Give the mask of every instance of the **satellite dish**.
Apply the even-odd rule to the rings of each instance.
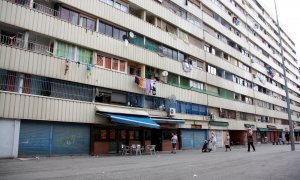
[[[168,77],[168,71],[163,71],[162,74],[162,76],[166,77],[167,75]]]
[[[176,103],[176,97],[173,93],[169,98],[171,103]]]
[[[135,36],[133,32],[130,31],[129,33],[129,37],[131,38],[135,38],[133,37]]]

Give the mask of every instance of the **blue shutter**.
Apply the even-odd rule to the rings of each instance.
[[[182,149],[198,149],[202,148],[203,145],[205,140],[207,139],[207,130],[182,130],[182,137],[181,135],[182,141]]]
[[[22,121],[21,123],[19,141],[19,156],[33,156],[38,155],[49,156],[50,154],[51,129],[51,124],[47,122]]]
[[[77,124],[70,124],[54,123],[53,126],[53,133],[52,150],[52,154],[54,155],[58,155],[89,154],[90,142],[90,129],[89,125]]]
[[[84,124],[62,123],[58,123],[38,121],[30,121],[22,120],[21,124],[19,142],[19,156],[33,156],[37,155],[41,156],[62,155],[70,155],[89,154],[90,146],[90,129],[89,125]]]
[[[193,131],[191,130],[182,130],[181,141],[182,139],[182,149],[192,149],[194,145],[193,144],[194,138]]]
[[[202,147],[204,143],[204,142],[207,138],[206,133],[207,135],[206,130],[194,130],[194,148],[202,148]]]

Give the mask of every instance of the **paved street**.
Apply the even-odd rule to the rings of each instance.
[[[279,179],[290,180],[300,180],[300,145],[296,145],[296,152],[290,152],[290,145],[257,145],[257,152],[247,152],[245,147],[233,147],[232,152],[224,152],[224,149],[220,149],[216,152],[210,153],[202,153],[198,150],[192,150],[180,151],[176,154],[166,153],[158,153],[158,155],[128,156],[113,156],[93,157],[89,156],[65,157],[45,157],[37,159],[22,160],[16,159],[4,159],[0,160],[0,180],[11,179],[15,180],[22,179],[62,179],[66,180],[81,179],[101,179],[105,180],[120,179],[129,179],[134,180],[138,179],[161,180],[169,180],[202,179],[213,180],[218,179],[246,180],[250,179],[263,180],[275,180]]]

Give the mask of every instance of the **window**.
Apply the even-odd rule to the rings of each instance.
[[[178,81],[179,77],[179,76],[172,73],[169,73],[167,83],[173,85],[177,85],[175,86],[179,85],[179,79]]]
[[[144,103],[143,98],[143,96],[138,94],[129,93],[128,96],[128,106],[135,107],[140,107],[142,108]]]
[[[96,24],[95,20],[89,18],[83,17],[81,17],[82,25],[82,27],[87,28],[85,29],[95,30]]]
[[[57,50],[56,55],[59,57],[65,58],[71,60],[75,60],[75,46],[62,42],[58,42]]]
[[[207,67],[207,72],[209,72],[211,74],[216,75],[216,68],[209,65]]]
[[[105,68],[110,69],[111,69],[111,58],[107,57],[105,59]]]
[[[113,37],[117,39],[119,39],[120,31],[119,29],[115,28],[113,28]]]
[[[203,51],[209,52],[210,50],[210,46],[205,44],[203,48],[205,50]]]
[[[120,67],[119,71],[121,72],[125,72],[126,61],[120,60]]]
[[[61,7],[61,19],[62,19],[71,23],[75,25],[78,25],[79,21],[79,14],[75,12],[65,8]]]
[[[91,64],[92,63],[93,53],[92,51],[84,48],[79,47],[78,60],[80,63],[89,64]]]
[[[110,104],[111,102],[111,92],[110,92],[106,90],[98,89],[97,87],[96,91],[96,95],[95,100],[96,102],[105,103],[106,103]]]
[[[119,92],[121,93],[117,92],[112,92],[111,97],[111,102],[114,104],[125,105],[126,107],[127,103],[127,95],[123,93]]]
[[[113,62],[112,66],[113,64],[112,69],[114,70],[118,70],[118,60],[117,59],[113,59]]]
[[[110,57],[99,54],[97,56],[97,64],[98,66],[103,67],[107,69],[110,69],[121,72],[125,72],[126,70],[126,61],[124,60],[119,60],[115,58]]]
[[[99,24],[99,32],[100,32],[107,35],[112,37],[113,35],[113,27],[110,25],[104,23],[100,21]]]
[[[97,55],[97,65],[103,67],[104,63],[104,57],[100,55]]]

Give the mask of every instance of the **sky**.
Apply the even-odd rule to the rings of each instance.
[[[298,0],[276,0],[279,22],[280,26],[291,38],[294,42],[296,46],[296,57],[298,61],[298,66],[300,65],[299,60],[300,62],[300,1]],[[271,12],[272,17],[276,18],[275,8],[274,4],[274,0],[261,0],[259,1],[263,3],[262,6],[265,7],[268,12]]]

